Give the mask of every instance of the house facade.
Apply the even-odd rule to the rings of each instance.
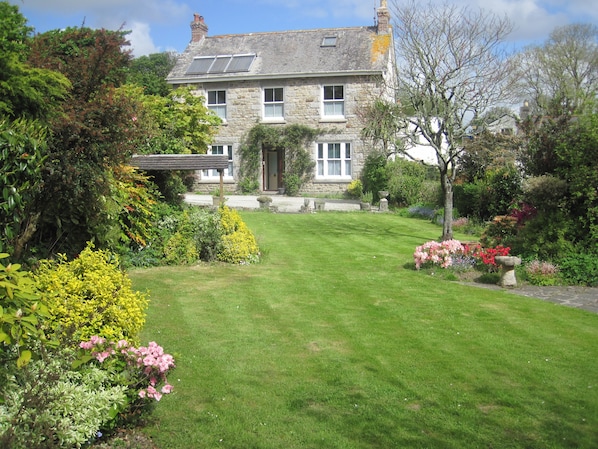
[[[377,98],[392,99],[395,70],[393,37],[386,0],[382,0],[376,26],[210,36],[204,18],[195,13],[191,26],[191,41],[166,80],[174,87],[191,86],[197,94],[205,98],[208,108],[221,117],[223,122],[209,150],[210,154],[223,154],[229,156],[229,166],[223,175],[227,191],[237,190],[243,163],[240,148],[252,128],[261,125],[281,130],[291,125],[302,125],[320,131],[315,141],[305,144],[314,164],[313,176],[301,189],[302,193],[343,192],[351,180],[359,178],[368,149],[359,136],[363,126],[358,112]],[[258,179],[260,191],[273,192],[283,190],[286,159],[285,148],[270,148],[263,146],[260,150],[261,170]],[[205,170],[198,173],[197,191],[209,192],[219,183],[219,174],[215,171]]]

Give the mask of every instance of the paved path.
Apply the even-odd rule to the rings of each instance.
[[[519,286],[512,289],[505,289],[496,285],[470,283],[466,285],[473,285],[478,287],[501,290],[514,294],[537,298],[566,306],[579,308],[593,312],[598,314],[598,288],[580,287],[576,286],[556,287]],[[291,197],[275,194],[271,195],[272,205],[280,212],[299,213],[307,198],[310,207],[313,211],[315,198]],[[259,209],[259,204],[255,195],[225,195],[227,205],[234,208],[243,209]],[[326,199],[324,208],[328,211],[355,211],[360,210],[359,202],[355,200],[334,200]],[[185,201],[190,204],[208,206],[212,205],[212,195],[189,194],[185,194]]]
[[[527,285],[520,286],[510,289],[506,289],[496,285],[472,283],[466,285],[473,285],[479,287],[499,290],[518,295],[537,298],[566,306],[578,308],[593,312],[598,314],[598,288],[575,286],[555,286],[543,287]]]
[[[306,200],[312,210],[315,208],[314,204],[315,198],[291,197],[275,194],[269,195],[273,200],[271,205],[280,212],[291,212],[299,213]],[[259,209],[258,195],[225,195],[227,205],[233,208],[242,209]],[[325,199],[324,211],[355,211],[360,210],[360,205],[358,200],[347,200]],[[212,195],[201,195],[189,193],[185,195],[185,201],[190,204],[207,206],[212,205]]]

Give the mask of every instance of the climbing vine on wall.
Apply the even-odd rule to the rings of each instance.
[[[301,125],[290,125],[282,127],[276,127],[257,124],[246,135],[240,149],[241,162],[239,187],[244,193],[256,192],[259,188],[259,179],[263,148],[268,148],[274,150],[283,149],[285,156],[285,168],[283,178],[288,195],[295,195],[303,185],[313,177],[315,164],[310,155],[309,147],[323,131]]]

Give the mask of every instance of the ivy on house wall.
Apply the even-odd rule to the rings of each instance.
[[[257,124],[246,135],[240,147],[240,159],[241,157],[239,187],[242,192],[249,193],[259,190],[260,183],[259,179],[261,172],[262,153],[264,148],[275,150],[283,149],[285,157],[285,165],[283,180],[288,195],[296,195],[302,186],[313,177],[315,164],[309,152],[309,147],[323,131],[301,125],[288,125],[281,128]]]

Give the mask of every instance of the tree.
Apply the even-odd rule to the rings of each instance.
[[[111,192],[112,170],[126,162],[140,140],[141,128],[136,125],[135,118],[140,106],[137,100],[120,87],[125,80],[126,68],[130,59],[128,51],[122,49],[127,45],[124,32],[78,28],[66,28],[37,35],[32,42],[29,62],[33,65],[57,70],[67,76],[72,85],[70,99],[62,104],[62,113],[52,119],[47,157],[42,170],[43,186],[39,199],[40,224],[36,235],[38,244],[45,246],[47,251],[58,251],[73,254],[82,250],[88,241],[105,235],[108,227],[115,223],[116,217],[106,208]]]
[[[589,101],[595,101],[598,85],[598,27],[590,24],[573,24],[557,28],[551,33],[548,40],[542,45],[529,46],[515,58],[513,67],[517,69],[513,73],[514,82],[520,95],[529,99],[537,114],[545,114],[553,116],[568,114],[578,111]]]
[[[3,0],[0,4],[0,114],[8,117],[12,120],[20,118],[37,119],[44,120],[57,109],[57,104],[66,97],[69,81],[59,73],[43,68],[33,68],[27,64],[27,56],[29,52],[28,44],[31,38],[32,29],[26,25],[26,19],[20,14],[17,6],[10,5]]]
[[[462,142],[472,122],[493,106],[506,99],[506,82],[509,69],[502,43],[511,30],[509,21],[486,12],[448,4],[438,6],[434,4],[420,5],[413,2],[405,6],[395,0],[394,11],[398,68],[397,73],[398,93],[403,109],[404,128],[408,144],[428,144],[435,152],[440,176],[444,202],[443,240],[452,239],[453,185],[457,175],[459,158],[463,150]]]
[[[358,115],[361,121],[363,127],[360,134],[362,139],[371,143],[371,147],[380,151],[387,157],[391,156],[397,149],[403,147],[402,141],[401,128],[401,114],[402,110],[400,105],[379,99],[376,99],[373,103],[369,104],[365,108],[358,110]]]
[[[169,52],[162,52],[139,57],[132,60],[127,75],[127,83],[141,85],[144,89],[144,94],[149,95],[166,96],[170,93],[171,88],[166,82],[166,78],[176,63],[176,54]]]

